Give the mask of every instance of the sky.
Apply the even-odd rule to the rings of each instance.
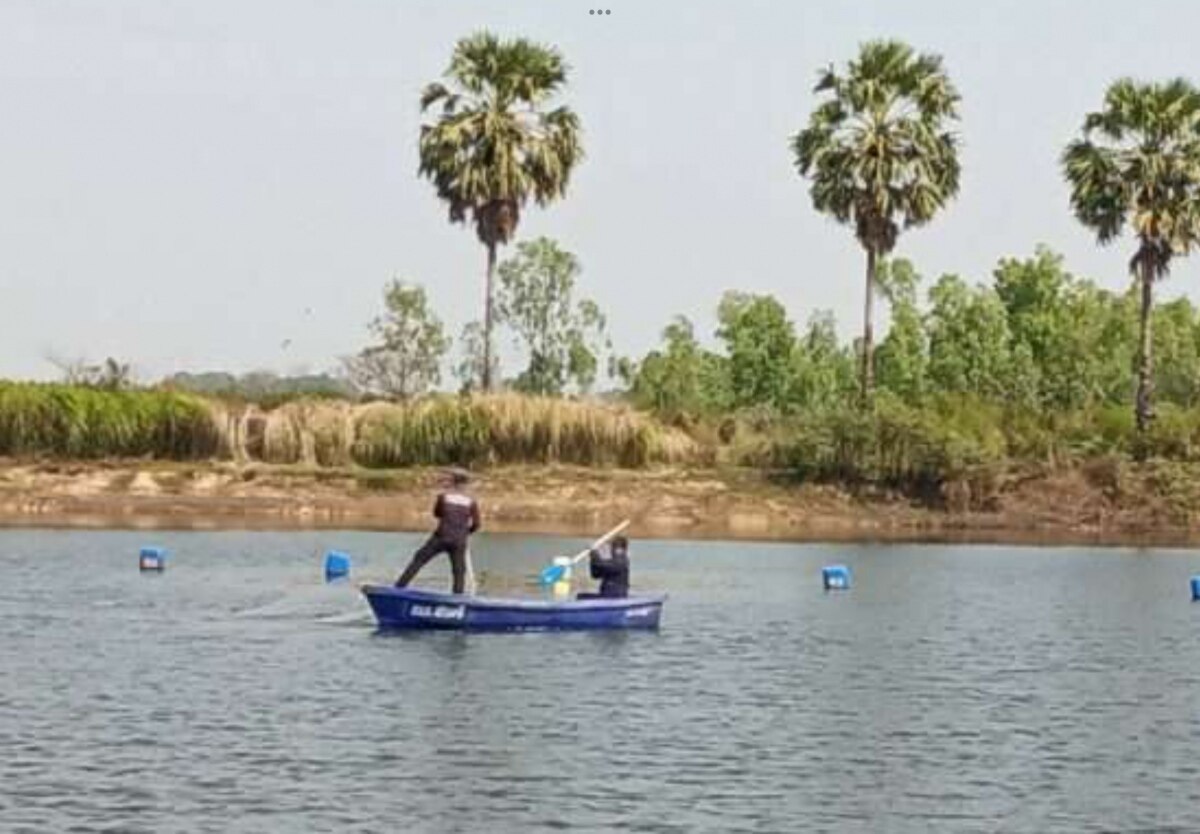
[[[710,341],[719,297],[729,289],[773,294],[799,325],[817,310],[833,310],[845,337],[860,327],[864,258],[849,230],[816,213],[793,165],[788,139],[807,122],[817,70],[850,59],[863,40],[892,36],[941,55],[963,97],[961,194],[931,225],[902,235],[895,255],[911,258],[929,283],[943,272],[986,281],[1000,257],[1029,255],[1042,243],[1065,255],[1068,269],[1116,290],[1127,285],[1128,240],[1101,250],[1071,215],[1057,157],[1114,78],[1200,77],[1200,3],[1142,0],[1135,11],[1115,0],[968,3],[936,0],[557,0],[482,2],[463,0],[1,0],[0,22],[0,377],[49,379],[58,373],[48,358],[129,361],[142,381],[181,371],[266,369],[286,373],[325,371],[367,343],[366,323],[381,310],[383,284],[394,278],[421,283],[451,332],[481,315],[485,253],[469,227],[451,225],[430,184],[416,176],[420,89],[445,71],[455,40],[481,29],[553,44],[572,67],[563,100],[582,118],[586,155],[563,202],[524,213],[518,238],[553,237],[582,260],[579,293],[595,299],[607,314],[616,352],[637,356],[656,344],[670,317],[685,313]],[[1200,256],[1177,264],[1162,295],[1197,294]]]

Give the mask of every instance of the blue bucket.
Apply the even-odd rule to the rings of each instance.
[[[349,576],[351,568],[351,562],[350,558],[347,554],[336,551],[329,551],[325,558],[324,568],[326,580],[329,581]]]
[[[166,549],[159,547],[141,547],[139,554],[139,569],[142,571],[161,571],[165,569]]]
[[[846,565],[831,565],[825,566],[822,570],[822,578],[824,589],[828,591],[833,590],[848,590],[851,586],[851,571]]]

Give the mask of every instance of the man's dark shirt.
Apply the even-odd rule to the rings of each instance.
[[[627,552],[621,551],[615,551],[609,550],[607,554],[594,550],[590,554],[589,566],[591,578],[601,580],[599,595],[603,597],[624,597],[628,596],[629,580],[629,564]]]
[[[471,497],[459,492],[450,491],[438,494],[432,514],[439,520],[434,536],[444,542],[454,544],[464,544],[468,537],[480,529],[481,523],[478,503]]]

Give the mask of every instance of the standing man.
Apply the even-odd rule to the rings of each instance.
[[[468,540],[481,526],[479,506],[475,499],[464,492],[469,479],[468,473],[461,469],[454,469],[449,472],[445,490],[438,495],[433,510],[434,517],[438,519],[438,526],[430,537],[413,556],[410,562],[395,583],[397,587],[406,587],[426,563],[438,555],[445,553],[450,557],[453,579],[453,594],[463,594],[465,580]]]

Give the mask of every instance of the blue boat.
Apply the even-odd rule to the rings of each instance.
[[[618,598],[557,601],[477,597],[379,585],[363,585],[362,590],[381,628],[389,629],[520,631],[596,629],[657,629],[666,594]]]

